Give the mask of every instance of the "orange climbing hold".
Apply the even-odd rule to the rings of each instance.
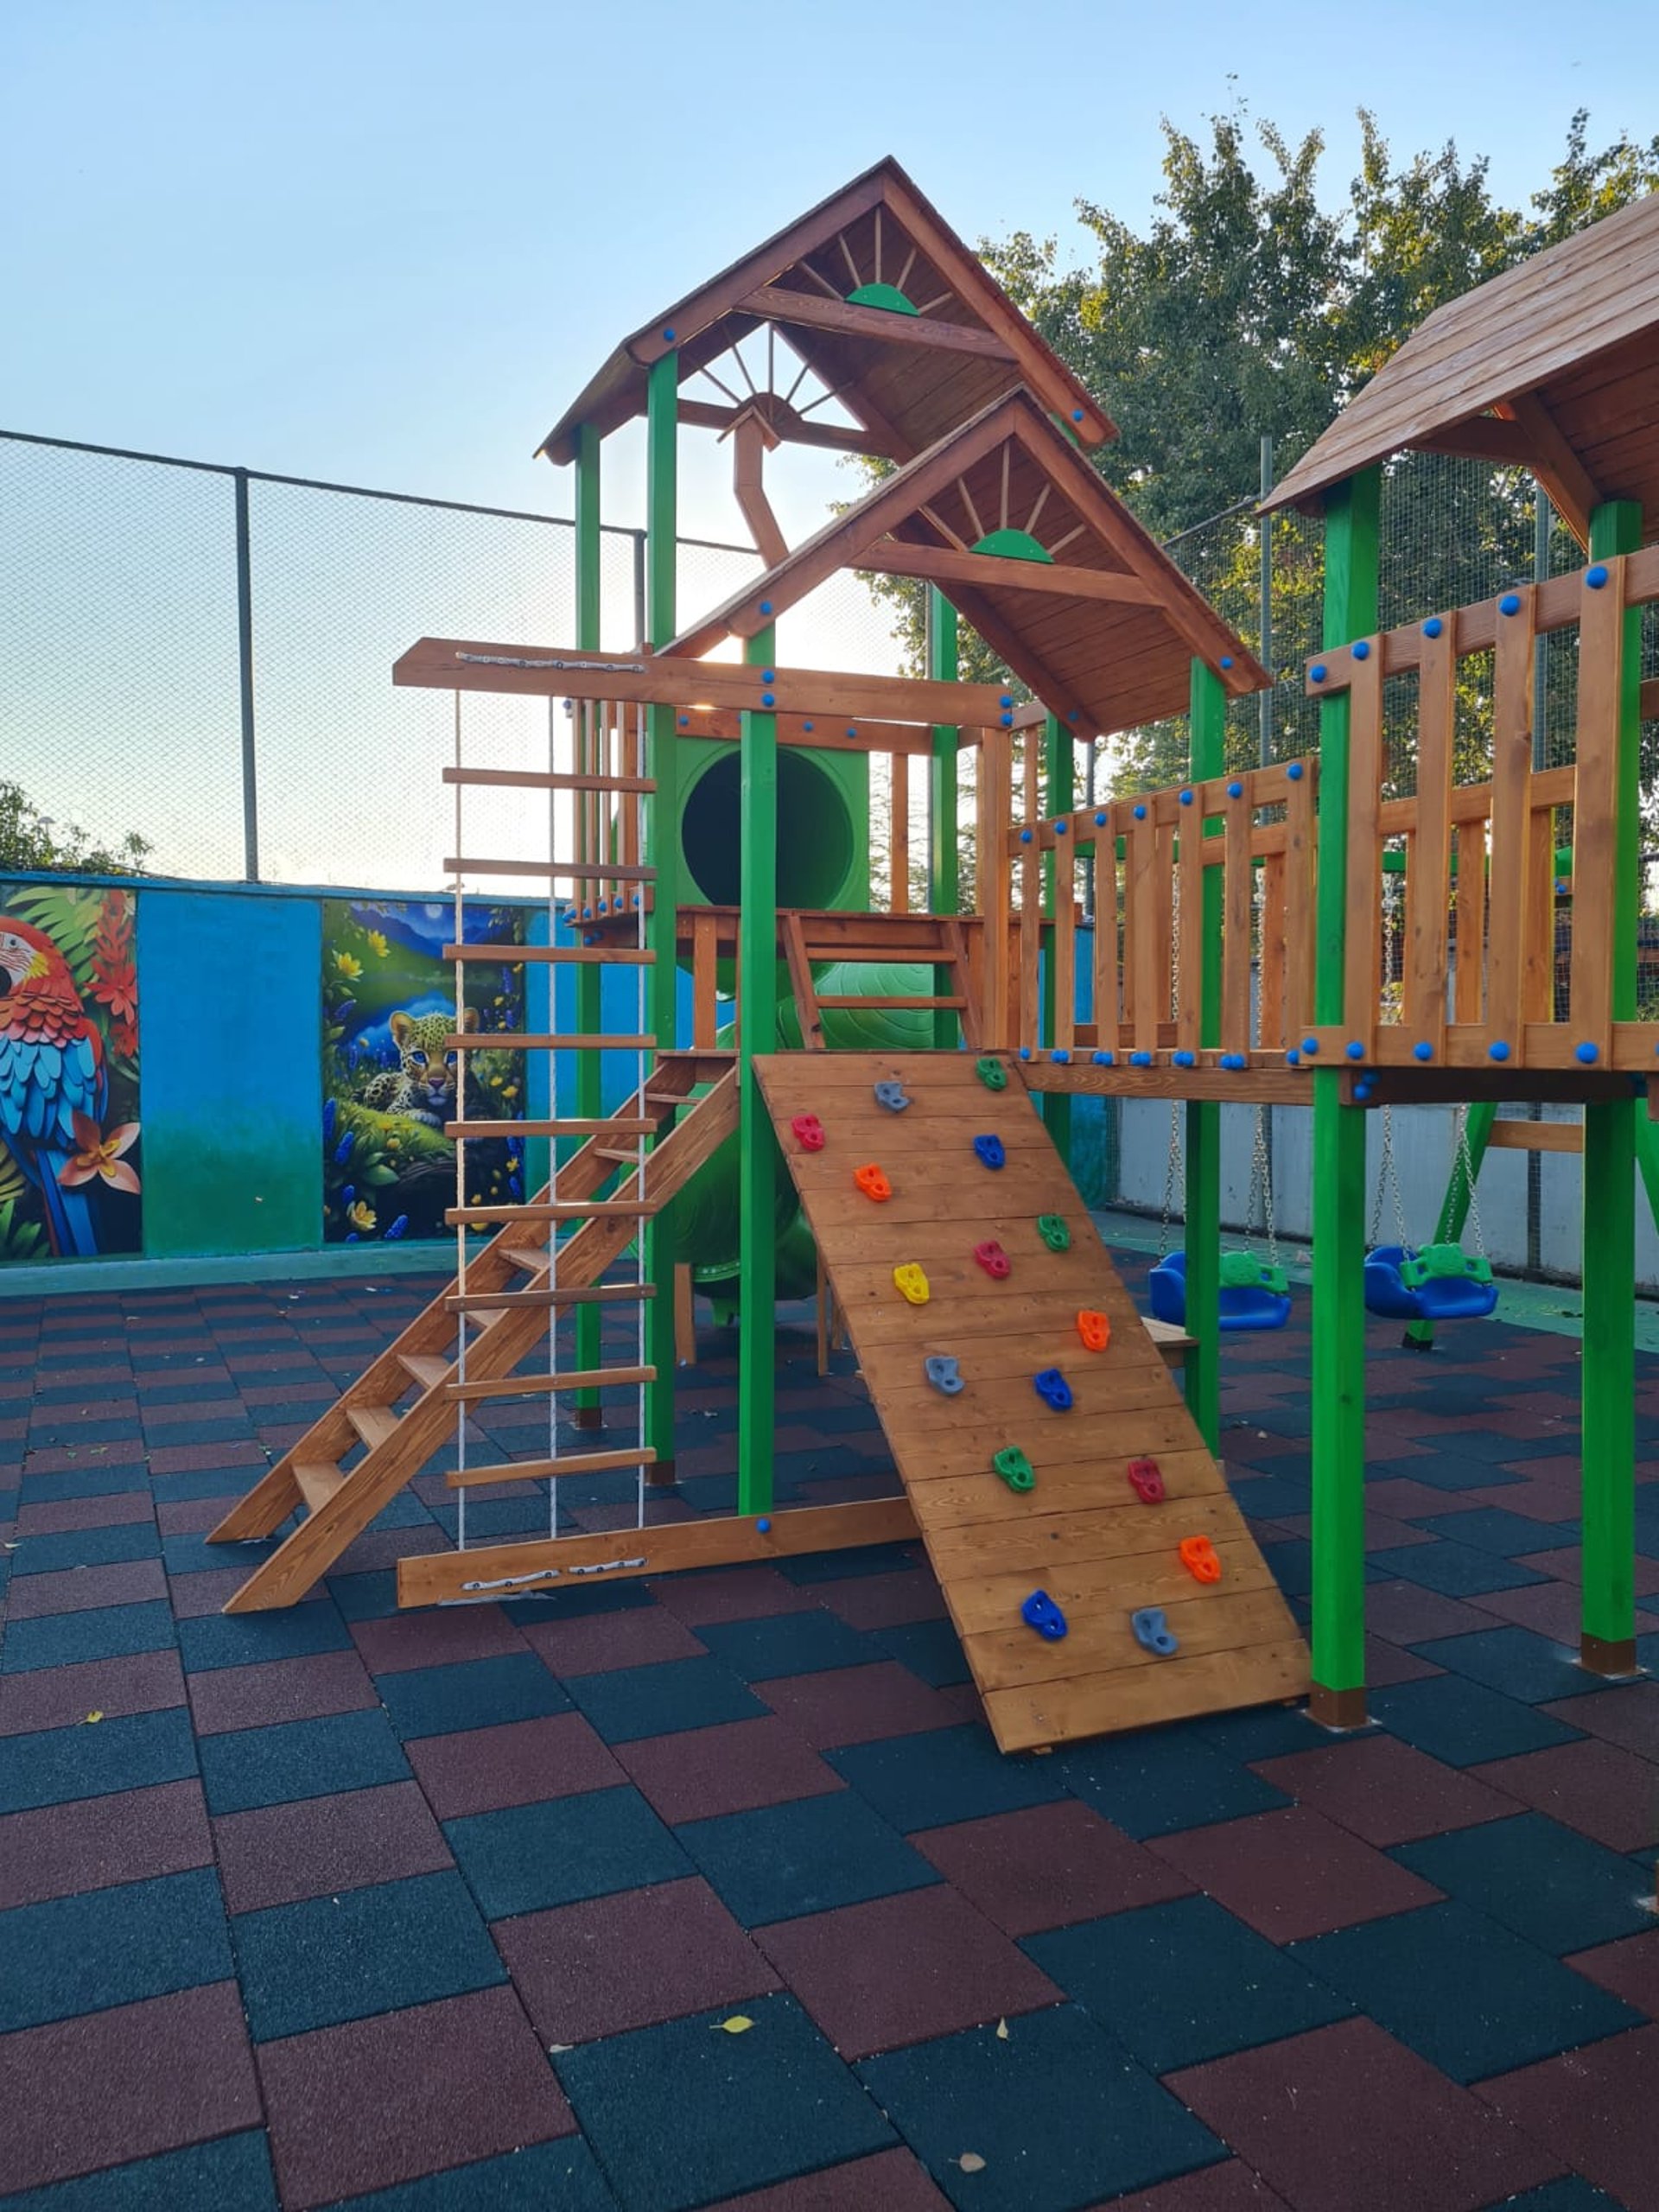
[[[854,1180],[857,1188],[874,1201],[885,1203],[892,1195],[892,1185],[879,1165],[870,1164],[856,1167],[854,1172]]]
[[[1182,1563],[1198,1581],[1206,1584],[1218,1583],[1222,1578],[1222,1564],[1209,1535],[1201,1534],[1184,1538],[1179,1545],[1179,1554]]]
[[[1104,1351],[1110,1341],[1110,1323],[1108,1315],[1097,1311],[1084,1308],[1077,1314],[1077,1325],[1079,1336],[1085,1348],[1093,1352]]]

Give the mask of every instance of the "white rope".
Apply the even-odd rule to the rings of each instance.
[[[551,657],[537,658],[521,656],[478,654],[458,651],[454,658],[461,664],[566,672],[621,673],[646,673],[648,664],[643,662],[597,661]]]

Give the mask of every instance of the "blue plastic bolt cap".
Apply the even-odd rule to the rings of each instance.
[[[1355,660],[1363,662],[1370,658],[1370,645],[1368,640],[1360,639],[1354,644],[1351,649],[1352,657]]]
[[[1033,838],[1033,831],[1027,827],[1020,831],[1020,842],[1029,844]]]
[[[1115,1055],[1110,1052],[1096,1050],[1092,1055],[1092,1064],[1097,1066],[1109,1066],[1114,1064]]]
[[[1293,1048],[1287,1052],[1285,1057],[1287,1065],[1292,1067],[1300,1067],[1301,1054],[1296,1050]]]
[[[1068,827],[1067,821],[1063,817],[1056,818],[1053,826],[1056,836],[1065,834]]]
[[[633,896],[632,904],[634,909],[639,909],[641,905],[641,895],[636,893]]]
[[[1179,803],[1184,806],[1191,805],[1193,801],[1194,795],[1191,787],[1183,787],[1179,793]]]
[[[1011,709],[1014,703],[1010,694],[999,696],[999,707],[1005,709]]]
[[[688,727],[690,717],[682,714],[678,718],[678,726],[683,728]]]
[[[1133,810],[1134,818],[1138,821],[1144,820],[1147,817],[1147,807],[1142,804],[1136,804]]]
[[[1567,880],[1561,878],[1556,878],[1554,883],[1554,891],[1557,895],[1567,895],[1569,888]]]
[[[1051,1053],[1051,1058],[1053,1063],[1058,1065],[1069,1065],[1071,1056],[1068,1048],[1055,1048]]]
[[[1607,583],[1609,573],[1605,566],[1600,563],[1597,563],[1586,569],[1585,581],[1587,587],[1592,589],[1600,589]]]
[[[1030,1048],[1023,1046],[1019,1049],[1019,1057],[1021,1061],[1029,1061],[1032,1057]]]
[[[1438,639],[1442,633],[1444,626],[1442,619],[1438,616],[1433,616],[1427,619],[1422,626],[1425,635],[1431,639]]]
[[[1354,1039],[1350,1041],[1345,1047],[1346,1057],[1352,1061],[1362,1061],[1365,1056],[1365,1048],[1362,1040]]]
[[[1497,1063],[1506,1062],[1510,1056],[1510,1048],[1506,1040],[1499,1039],[1492,1042],[1488,1048],[1489,1058]]]
[[[1324,664],[1317,664],[1309,670],[1310,680],[1316,684],[1323,683],[1326,679],[1327,671]]]
[[[1303,778],[1304,767],[1301,762],[1296,761],[1289,764],[1287,770],[1287,779],[1293,781],[1299,781]]]
[[[1186,1068],[1192,1066],[1195,1062],[1195,1056],[1191,1051],[1179,1050],[1173,1054],[1173,1064],[1179,1067]]]
[[[1013,716],[1010,712],[1005,711],[1001,714],[999,720],[1001,727],[1007,728],[1013,728]]]
[[[849,739],[855,739],[858,734],[855,725],[849,725],[845,734]]]
[[[677,333],[672,327],[665,327],[663,333],[663,336],[664,342],[671,343],[675,341]]]
[[[762,693],[761,702],[762,707],[770,708],[775,704],[775,695],[769,691]]]
[[[1521,605],[1519,594],[1514,592],[1509,592],[1503,594],[1498,601],[1499,613],[1506,617],[1512,617],[1519,612]]]
[[[1367,1079],[1357,1083],[1354,1088],[1354,1096],[1357,1102],[1363,1103],[1371,1094],[1373,1084]]]
[[[770,615],[772,611],[772,603],[769,601],[764,601],[759,603],[759,612],[764,615]]]
[[[1310,1057],[1316,1055],[1319,1050],[1319,1041],[1316,1036],[1309,1035],[1303,1039],[1300,1048],[1301,1052]]]
[[[771,684],[774,680],[774,671],[771,669],[766,669],[762,671],[762,683]]]
[[[592,919],[592,907],[585,906],[582,909],[582,918],[587,919]]]
[[[1599,1058],[1599,1046],[1594,1043],[1586,1039],[1575,1047],[1575,1058],[1580,1064],[1592,1065]]]
[[[1413,1057],[1420,1062],[1427,1062],[1433,1058],[1433,1047],[1428,1040],[1424,1039],[1417,1042],[1413,1048]]]
[[[764,1535],[770,1533],[772,1526],[771,1519],[767,1516],[761,1516],[757,1520],[756,1526],[758,1533]]]
[[[1147,1052],[1131,1052],[1130,1060],[1132,1065],[1143,1067],[1152,1065],[1152,1054]]]
[[[1234,665],[1234,657],[1230,654],[1221,656],[1220,666],[1224,671],[1230,669]]]
[[[1071,418],[1075,423],[1081,423],[1084,418],[1084,410],[1080,409],[1073,409]]]
[[[1107,813],[1103,810],[1096,810],[1094,817],[1095,826],[1103,826],[1107,820]]]
[[[597,912],[601,915],[607,912],[608,908],[608,902],[601,899],[598,903]]]
[[[803,726],[804,732],[809,734],[814,730],[814,723],[812,720],[809,719],[804,721]]]

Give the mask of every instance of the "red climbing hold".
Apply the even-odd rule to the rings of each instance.
[[[816,1115],[807,1114],[794,1117],[791,1125],[792,1133],[803,1149],[808,1152],[822,1151],[825,1143],[825,1133],[820,1120]]]
[[[997,1240],[987,1240],[974,1247],[974,1259],[994,1280],[1003,1280],[1011,1273],[1011,1262]]]
[[[1138,1458],[1128,1461],[1127,1471],[1128,1480],[1140,1499],[1147,1503],[1163,1501],[1166,1493],[1162,1475],[1156,1460],[1151,1458]]]

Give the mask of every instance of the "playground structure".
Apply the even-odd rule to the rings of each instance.
[[[1470,1152],[1438,1241],[1452,1242],[1500,1100],[1582,1103],[1585,1214],[1584,1664],[1605,1675],[1631,1670],[1635,1166],[1659,1173],[1642,1105],[1659,1027],[1636,1020],[1642,609],[1659,601],[1659,455],[1642,442],[1659,389],[1659,200],[1631,208],[1435,315],[1278,489],[1325,514],[1325,650],[1306,673],[1321,709],[1319,756],[1229,772],[1226,706],[1268,678],[1087,462],[1113,428],[893,163],[884,162],[623,344],[543,444],[576,470],[579,622],[569,647],[424,638],[398,662],[395,680],[455,695],[456,885],[508,871],[551,881],[552,942],[524,957],[578,970],[576,1029],[489,1043],[581,1054],[575,1113],[514,1128],[577,1145],[529,1205],[467,1204],[464,1146],[493,1125],[458,1122],[457,1280],[213,1533],[260,1538],[302,1516],[227,1610],[291,1604],[453,1434],[457,1490],[545,1481],[550,1534],[402,1561],[400,1602],[453,1601],[921,1534],[1004,1749],[1299,1694],[1308,1683],[1302,1644],[1217,1469],[1220,1103],[1306,1105],[1314,1120],[1313,1711],[1336,1726],[1363,1719],[1364,1130],[1368,1109],[1448,1099],[1471,1106]],[[1531,467],[1587,544],[1580,573],[1378,631],[1377,489],[1389,455],[1413,444]],[[856,1505],[772,1510],[774,1210],[781,1146],[894,1453],[904,1495]],[[673,1456],[673,1199],[736,1132],[741,1370],[735,1517],[651,1522]],[[1185,1114],[1185,1405],[1062,1173],[1072,1096],[1169,1099]],[[895,793],[922,764],[931,794],[926,912],[914,912],[897,834],[886,911],[781,901],[778,794],[792,756],[887,756]],[[777,658],[777,624],[830,575],[843,569],[921,580],[932,605],[927,676],[906,680],[791,668]],[[675,601],[676,448],[681,423],[731,436],[736,493],[766,570],[686,626]],[[643,413],[648,454],[647,641],[629,655],[599,650],[600,441]],[[469,1465],[463,1411],[482,1396],[594,1397],[618,1383],[640,1392],[638,1441],[547,1455]],[[766,499],[765,456],[790,441],[879,456],[896,466],[869,496],[791,551]],[[1077,805],[1073,744],[1186,711],[1190,779],[1166,790]],[[683,797],[709,742],[735,744],[736,901],[715,905],[688,882]],[[485,768],[464,758],[463,695],[478,690],[557,701],[543,769]],[[543,794],[559,855],[502,864],[467,850],[462,802],[488,786]],[[1538,769],[1530,746],[1534,639],[1579,632],[1575,758]],[[558,1535],[558,1481],[612,1466],[639,1472],[633,1528]],[[823,1018],[854,1004],[931,1018],[931,1053],[828,1052]],[[1454,753],[1459,664],[1494,654],[1491,772],[1462,781]],[[958,613],[1031,694],[955,680]],[[825,990],[825,968],[920,963],[931,989]],[[787,391],[721,367],[760,331],[793,353]],[[601,1029],[597,976],[607,963],[638,976],[637,1026]],[[638,1083],[615,1115],[600,1111],[599,1052],[637,1054]],[[600,1308],[639,1306],[635,1357],[601,1362]],[[972,761],[974,909],[960,911],[957,809]],[[1390,789],[1389,723],[1412,727],[1413,789]],[[777,1051],[779,967],[799,1020],[800,1052]],[[1567,989],[1556,988],[1555,912],[1573,900]],[[1088,976],[1079,978],[1078,870],[1096,916]],[[692,973],[692,1035],[674,1033],[676,969]],[[1395,880],[1405,887],[1398,974],[1384,947]],[[556,1364],[552,1323],[575,1313],[575,1366]],[[721,979],[736,974],[735,1039],[721,1044]]]

